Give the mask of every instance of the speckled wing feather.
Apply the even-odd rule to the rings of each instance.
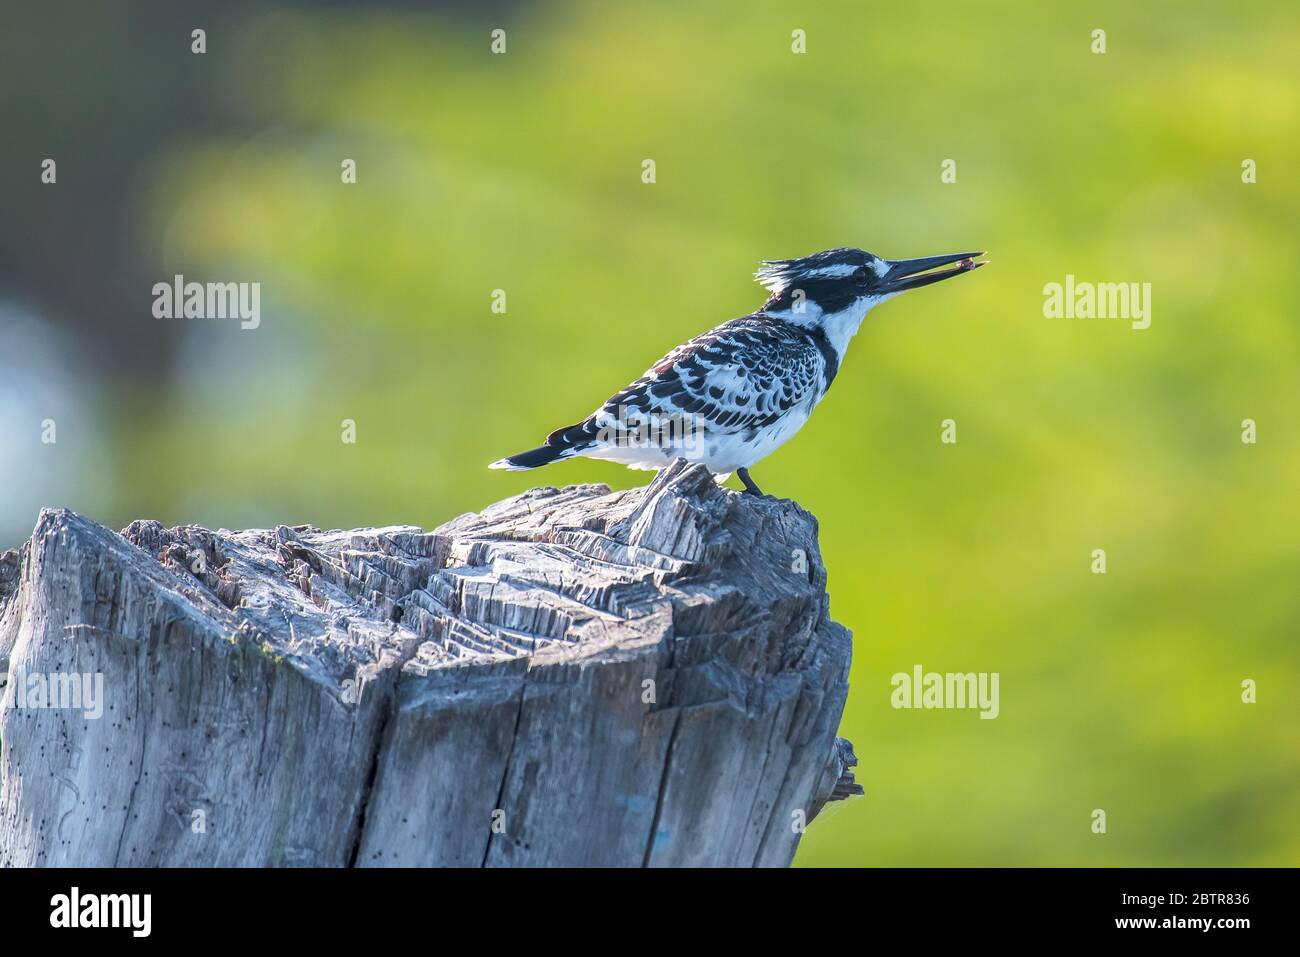
[[[814,400],[834,376],[834,354],[809,332],[776,319],[758,314],[730,321],[673,349],[636,381],[614,395],[584,422],[554,432],[547,443],[580,446],[594,439],[602,427],[614,427],[634,415],[690,417],[708,435],[747,435],[770,426],[797,406]]]

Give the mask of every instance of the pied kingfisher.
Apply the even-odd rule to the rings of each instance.
[[[586,419],[552,432],[542,446],[493,462],[492,469],[524,470],[579,456],[611,460],[635,469],[662,469],[678,457],[704,464],[723,481],[734,471],[750,494],[762,495],[747,470],[787,441],[803,426],[836,377],[849,343],[870,309],[904,291],[937,282],[984,265],[979,252],[890,261],[856,248],[839,248],[795,259],[764,262],[755,275],[770,295],[759,311],[724,323],[670,351],[637,380],[611,397]]]

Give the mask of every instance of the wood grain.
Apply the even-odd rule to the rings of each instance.
[[[28,544],[0,557],[0,669],[9,671],[0,711],[0,865],[283,866],[788,865],[802,828],[829,801],[854,794],[852,747],[835,736],[847,693],[851,635],[830,619],[815,519],[790,501],[750,497],[718,487],[704,469],[677,462],[641,489],[613,493],[601,485],[535,489],[429,531],[407,526],[329,532],[302,526],[232,532],[138,520],[118,535],[69,510],[45,509]],[[103,675],[106,704],[97,720],[78,710],[19,706],[17,683],[64,674]]]

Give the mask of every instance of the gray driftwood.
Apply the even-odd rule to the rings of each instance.
[[[118,535],[68,510],[45,509],[28,544],[0,558],[0,672],[9,671],[0,713],[0,865],[787,865],[801,830],[826,801],[854,794],[852,748],[835,734],[846,696],[851,635],[830,619],[814,518],[791,502],[749,497],[717,487],[705,471],[678,463],[643,489],[613,493],[603,486],[535,489],[427,532],[411,526],[326,532],[303,526],[232,532],[137,521]],[[104,675],[103,716],[18,702],[18,686],[69,675]]]

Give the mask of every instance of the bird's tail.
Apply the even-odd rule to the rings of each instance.
[[[528,470],[573,457],[580,454],[591,445],[591,433],[587,422],[555,430],[547,439],[544,445],[490,463],[489,468],[508,470]]]
[[[516,470],[524,470],[536,468],[560,460],[571,457],[575,454],[573,449],[547,445],[546,445],[497,460],[489,464],[489,468],[493,469]]]

